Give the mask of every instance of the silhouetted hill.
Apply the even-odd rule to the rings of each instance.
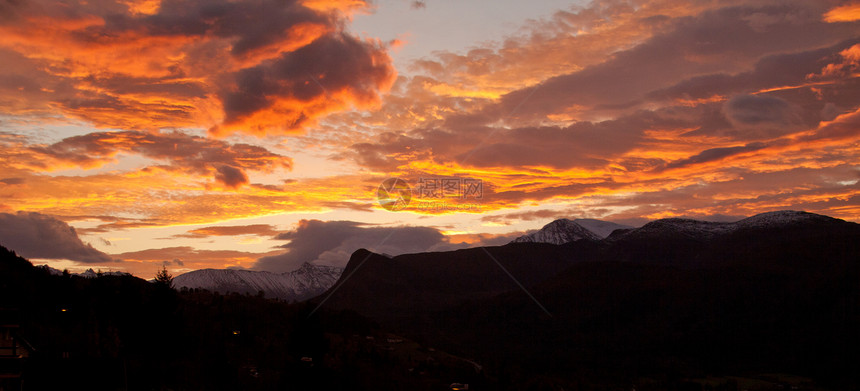
[[[311,301],[316,302],[327,299],[325,304],[327,308],[360,310],[361,313],[384,320],[444,309],[465,301],[486,299],[510,290],[517,289],[517,283],[506,272],[513,274],[520,283],[530,286],[552,277],[570,266],[578,260],[587,258],[587,251],[571,257],[571,249],[544,243],[512,243],[505,246],[467,249],[444,252],[406,254],[390,258],[361,249],[354,252],[339,281],[325,293]]]
[[[603,241],[579,241],[559,246],[523,243],[448,252],[405,255],[389,259],[362,250],[355,253],[326,305],[356,310],[410,336],[476,359],[502,384],[523,384],[550,389],[612,389],[634,385],[639,389],[704,389],[706,384],[739,390],[738,376],[760,378],[769,373],[788,373],[814,379],[818,385],[837,389],[857,389],[860,384],[853,376],[860,358],[860,278],[860,224],[802,212],[783,211],[759,215],[733,223],[713,223],[682,219],[657,220],[638,229],[618,231]],[[496,258],[527,288],[521,291],[492,259]],[[806,387],[800,383],[773,381],[762,389]]]
[[[829,257],[842,256],[844,252],[857,252],[857,236],[860,231],[860,225],[829,217],[804,212],[780,211],[761,214],[732,223],[705,222],[687,219],[661,219],[632,230],[616,231],[604,241],[608,251],[606,259],[635,262],[655,262],[683,267],[711,267],[737,262],[742,259],[746,262],[775,266],[783,265],[814,266],[817,258],[823,262]]]
[[[380,319],[388,319],[452,307],[462,302],[485,299],[506,291],[518,289],[517,282],[528,287],[549,279],[578,262],[591,261],[649,262],[686,268],[721,267],[736,263],[756,264],[762,267],[813,267],[829,258],[845,258],[847,254],[857,254],[860,225],[824,216],[801,212],[784,211],[763,214],[733,223],[706,222],[686,219],[661,219],[637,229],[618,230],[602,241],[582,240],[560,245],[529,242],[511,243],[504,246],[476,248],[444,252],[406,254],[391,258],[360,249],[353,254],[342,276],[334,286],[315,300],[327,299],[326,306],[353,309]]]

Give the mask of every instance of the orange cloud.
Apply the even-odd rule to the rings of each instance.
[[[115,160],[119,154],[138,154],[144,157],[166,163],[160,169],[180,171],[196,174],[213,175],[216,181],[230,188],[236,188],[249,182],[245,171],[272,172],[278,169],[292,169],[292,162],[290,158],[273,153],[262,147],[242,143],[230,144],[224,141],[188,135],[180,132],[158,133],[148,133],[133,131],[123,132],[98,132],[64,139],[54,144],[28,147],[29,152],[37,159],[28,159],[32,168],[46,171],[56,168],[75,166],[86,168],[95,168]]]
[[[0,85],[0,104],[8,113],[32,115],[36,109],[47,114],[84,119],[99,127],[148,130],[183,127],[212,128],[218,133],[246,131],[258,134],[291,132],[311,124],[316,118],[351,107],[364,108],[379,102],[379,93],[389,89],[395,74],[385,44],[370,40],[359,40],[343,31],[344,20],[367,3],[357,1],[333,3],[255,0],[238,2],[224,0],[181,2],[174,0],[150,1],[95,1],[62,8],[35,0],[24,5],[11,3],[9,15],[0,21],[0,55],[14,72],[15,88],[33,90],[23,95]],[[257,73],[263,74],[265,86],[254,84]]]
[[[860,68],[860,44],[856,44],[838,53],[842,60],[841,62],[829,64],[821,69],[820,75],[811,74],[807,76],[810,79],[827,79],[851,77],[856,77]],[[858,6],[858,10],[860,10],[860,6]]]
[[[263,135],[271,128],[288,131],[304,127],[325,114],[346,109],[351,105],[361,108],[368,108],[379,104],[378,89],[387,90],[394,81],[396,74],[384,49],[385,45],[377,41],[362,41],[342,33],[323,37],[272,62],[245,69],[239,72],[234,85],[221,95],[226,115],[225,124],[212,130],[216,134],[242,129]]]
[[[254,225],[232,226],[217,226],[205,227],[192,230],[185,234],[176,235],[173,237],[192,238],[204,238],[212,236],[229,236],[248,235],[269,236],[273,236],[279,233],[274,226],[266,224],[252,224]]]
[[[850,22],[860,20],[860,4],[849,4],[836,7],[825,13],[823,17],[826,22]]]
[[[231,17],[221,12],[202,22],[183,13],[170,1],[116,5],[117,20],[90,10],[77,15],[47,14],[42,20],[66,20],[41,32],[87,56],[72,58],[61,49],[52,53],[44,41],[18,33],[0,45],[0,55],[20,77],[0,78],[0,90],[15,113],[57,112],[142,129],[157,123],[206,124],[217,136],[237,131],[263,135],[286,132],[316,124],[317,132],[289,136],[281,148],[317,152],[353,169],[353,174],[277,181],[270,178],[292,166],[289,159],[266,148],[169,132],[147,131],[99,132],[46,144],[0,134],[5,149],[0,158],[0,195],[6,208],[36,210],[63,216],[121,216],[92,230],[213,222],[287,212],[314,212],[342,208],[383,213],[375,200],[377,185],[393,175],[415,186],[421,178],[472,178],[484,181],[481,200],[441,200],[448,204],[419,204],[419,197],[403,212],[427,215],[497,211],[504,221],[559,217],[555,212],[516,213],[517,208],[552,203],[569,215],[631,219],[647,216],[741,216],[779,208],[807,209],[846,218],[857,218],[858,117],[857,39],[853,22],[824,23],[820,4],[794,3],[775,8],[741,2],[684,4],[674,1],[599,3],[529,23],[522,34],[464,53],[440,53],[415,62],[414,75],[395,77],[385,43],[355,38],[339,27],[360,2],[287,2],[288,10],[253,2],[243,9],[217,1],[213,4],[248,15],[271,11],[264,20],[293,19],[275,29],[228,28]],[[50,171],[70,167],[100,169],[98,176],[49,176]],[[144,168],[105,171],[131,154],[145,160]],[[124,55],[141,50],[143,61],[110,63],[109,47]],[[190,23],[166,24],[168,15]],[[466,236],[458,239],[476,244],[483,238]],[[93,33],[107,31],[116,34],[98,38]],[[22,16],[17,25],[36,23]],[[368,113],[344,109],[373,108]],[[470,202],[478,209],[460,208]]]

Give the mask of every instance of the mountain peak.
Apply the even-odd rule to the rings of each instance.
[[[600,240],[606,237],[612,232],[617,229],[629,228],[629,227],[610,222],[592,219],[582,219],[572,220],[565,218],[552,221],[539,230],[519,237],[511,242],[515,243],[532,242],[558,244],[562,244],[584,239],[589,240]]]
[[[562,244],[584,239],[591,240],[599,240],[601,238],[581,225],[571,220],[565,218],[553,221],[547,224],[538,231],[518,237],[513,242],[517,243],[528,242],[533,242],[557,244]]]

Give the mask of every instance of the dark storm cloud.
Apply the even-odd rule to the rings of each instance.
[[[724,112],[727,118],[741,134],[740,138],[772,138],[803,129],[803,125],[795,109],[789,103],[782,99],[766,95],[739,95],[728,100],[723,107]]]
[[[265,46],[281,42],[284,38],[285,32],[302,23],[329,25],[335,23],[331,15],[321,14],[303,6],[301,1],[289,0],[276,1],[266,0],[255,0],[236,2],[221,0],[198,1],[178,0],[167,0],[161,2],[158,13],[141,18],[128,15],[115,15],[107,19],[106,30],[114,32],[133,30],[142,30],[152,36],[204,36],[233,37],[237,39],[230,51],[235,55],[242,55]]]
[[[252,114],[286,101],[286,117],[294,122],[283,124],[290,128],[299,127],[309,119],[310,112],[295,102],[308,102],[324,97],[336,99],[331,93],[349,91],[358,102],[370,102],[376,98],[375,86],[387,83],[393,76],[393,71],[383,64],[379,64],[380,48],[370,45],[347,34],[341,33],[326,35],[295,51],[282,54],[279,58],[241,71],[236,75],[236,88],[223,94],[223,100],[227,123],[233,123]]]
[[[445,237],[438,229],[427,227],[377,227],[353,221],[336,221],[302,220],[296,230],[277,235],[275,239],[291,241],[283,246],[287,250],[284,254],[260,258],[254,267],[255,269],[279,272],[295,270],[304,262],[311,262],[344,266],[353,252],[362,247],[376,252],[396,255],[407,253],[426,251],[448,243]]]
[[[664,167],[667,169],[679,168],[691,165],[715,161],[739,154],[749,152],[760,150],[766,147],[764,143],[751,143],[743,146],[731,147],[724,147],[708,149],[690,157],[669,163]]]
[[[230,188],[236,188],[249,182],[247,175],[241,169],[227,165],[221,165],[216,168],[215,180]]]
[[[119,261],[81,241],[74,228],[65,223],[50,216],[32,212],[19,212],[15,214],[0,213],[0,244],[27,258],[66,259],[82,263],[107,263]]]
[[[165,0],[154,2],[131,0],[97,0],[70,3],[60,7],[48,0],[30,0],[22,8],[9,1],[0,3],[0,20],[0,57],[8,77],[0,78],[0,105],[11,112],[30,115],[36,110],[84,119],[102,127],[149,130],[182,127],[204,127],[222,133],[240,131],[258,134],[289,131],[329,113],[352,107],[366,107],[378,103],[379,93],[389,88],[395,76],[386,42],[355,38],[344,29],[353,11],[369,6],[361,1],[345,3],[312,3],[294,0]],[[290,118],[276,118],[279,113]]]
[[[1,182],[7,185],[17,185],[22,184],[26,182],[26,178],[13,177],[12,178],[8,178],[0,179],[0,183]]]

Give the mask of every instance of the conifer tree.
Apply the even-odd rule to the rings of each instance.
[[[155,283],[168,287],[172,288],[172,283],[173,277],[167,270],[165,265],[163,265],[161,270],[158,271],[155,277]]]

